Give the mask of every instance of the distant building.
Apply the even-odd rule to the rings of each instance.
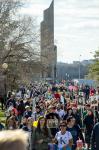
[[[84,60],[81,62],[84,66],[85,65],[93,64],[95,62],[92,60]]]
[[[73,64],[78,65],[80,62],[81,61],[73,61]]]
[[[41,57],[42,73],[42,78],[50,78],[55,79],[56,77],[56,71],[57,55],[57,48],[54,44],[54,0],[53,0],[49,8],[44,11],[43,17],[43,21],[41,23]]]
[[[95,61],[91,59],[89,60],[77,61],[73,61],[73,64],[78,65],[79,63],[83,65],[87,65],[95,63],[93,62]]]

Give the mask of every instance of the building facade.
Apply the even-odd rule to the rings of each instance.
[[[50,78],[55,79],[56,77],[56,71],[57,55],[57,48],[54,44],[54,0],[53,0],[49,8],[45,10],[44,9],[43,20],[41,23],[41,57],[42,73],[42,78]]]

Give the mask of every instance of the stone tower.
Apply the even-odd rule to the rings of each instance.
[[[56,71],[57,55],[57,48],[54,44],[54,0],[53,0],[51,4],[48,9],[44,10],[43,19],[43,21],[41,23],[41,57],[42,73],[42,78],[50,78],[54,80],[56,77]]]

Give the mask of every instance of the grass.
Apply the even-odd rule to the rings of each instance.
[[[5,115],[4,111],[1,111],[0,109],[0,117],[5,117]]]
[[[5,123],[6,119],[5,115],[5,111],[3,110],[1,110],[1,105],[0,107],[0,119],[2,123]]]

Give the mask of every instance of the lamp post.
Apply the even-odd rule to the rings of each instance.
[[[2,67],[5,71],[8,67],[8,64],[7,63],[4,63],[3,62]]]
[[[80,57],[83,55],[80,55],[79,58],[79,81],[81,77],[81,66]]]
[[[70,79],[70,75],[68,73],[68,81]]]
[[[5,96],[5,98],[7,94],[7,90],[6,79],[6,71],[8,67],[8,64],[7,63],[3,63],[2,65],[2,69],[3,68],[5,73],[4,84]]]
[[[65,75],[66,75],[66,79],[67,81],[68,76],[67,72]]]
[[[66,75],[66,80],[69,80],[70,75],[68,73],[64,74]]]

